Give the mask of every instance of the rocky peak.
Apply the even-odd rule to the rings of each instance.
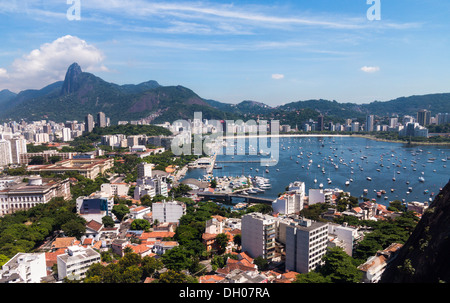
[[[72,63],[74,64],[70,65],[66,73],[65,78],[61,92],[61,94],[68,94],[74,92],[79,88],[80,84],[79,85],[80,76],[82,73],[81,67],[76,63]]]

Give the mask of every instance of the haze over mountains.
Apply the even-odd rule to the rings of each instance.
[[[22,119],[30,121],[34,120],[47,119],[59,122],[64,122],[68,120],[83,120],[88,113],[95,114],[101,111],[111,118],[111,122],[135,120],[152,116],[152,123],[171,122],[180,119],[192,119],[194,112],[202,112],[202,117],[206,119],[229,119],[233,120],[254,118],[279,119],[281,123],[295,124],[311,118],[315,119],[320,113],[332,120],[339,121],[347,118],[364,119],[367,114],[372,114],[386,117],[394,114],[403,115],[415,115],[419,109],[428,109],[434,114],[441,112],[450,112],[450,93],[434,94],[418,96],[402,97],[394,100],[383,102],[376,101],[369,104],[341,103],[328,100],[312,100],[292,102],[279,106],[274,107],[255,101],[246,100],[238,104],[230,104],[212,100],[204,99],[188,88],[181,86],[161,86],[158,82],[153,80],[137,84],[119,85],[107,82],[100,78],[90,73],[83,72],[77,63],[73,63],[68,69],[64,81],[58,81],[38,90],[30,89],[16,94],[6,90],[0,91],[0,120],[12,119],[18,121]]]

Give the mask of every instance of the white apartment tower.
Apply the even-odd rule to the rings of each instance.
[[[251,213],[242,217],[241,224],[242,251],[247,252],[251,257],[255,258],[260,256],[270,261],[274,257],[275,247],[276,227],[275,218],[269,215],[265,215],[260,213]]]
[[[300,219],[293,222],[286,227],[286,269],[300,273],[307,273],[314,270],[318,265],[322,264],[322,256],[327,252],[328,232],[328,223],[317,222],[305,219]]]
[[[11,146],[10,142],[7,140],[0,140],[0,167],[2,166],[6,166],[12,163]]]

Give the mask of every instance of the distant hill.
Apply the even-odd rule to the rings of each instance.
[[[68,69],[64,81],[54,83],[40,90],[25,90],[10,100],[12,107],[0,107],[0,119],[28,120],[47,119],[59,122],[63,122],[67,120],[83,120],[88,113],[95,114],[102,111],[110,118],[112,123],[122,120],[135,120],[153,115],[155,123],[180,119],[191,119],[195,111],[202,111],[205,119],[223,119],[233,115],[221,111],[210,105],[188,88],[180,86],[161,86],[155,81],[149,81],[137,85],[129,84],[120,86],[116,84],[107,82],[92,74],[83,72],[78,64],[74,63]]]
[[[6,89],[1,91],[0,92],[0,108],[6,108],[10,107],[11,103],[11,99],[12,100],[18,95]]]
[[[433,115],[442,112],[450,112],[450,94],[434,94],[419,96],[402,97],[397,99],[383,102],[377,101],[367,104],[343,103],[323,99],[292,102],[280,106],[272,107],[261,102],[246,100],[236,104],[226,103],[202,98],[188,88],[181,86],[161,86],[157,81],[152,80],[135,85],[131,84],[121,85],[110,83],[90,73],[83,72],[77,63],[73,63],[67,70],[64,81],[55,82],[39,90],[26,90],[16,94],[6,90],[0,91],[0,120],[12,119],[17,120],[32,120],[47,119],[59,122],[64,122],[68,120],[83,120],[88,113],[95,114],[102,111],[110,118],[112,123],[123,120],[136,120],[149,117],[151,123],[172,122],[179,119],[192,119],[195,112],[202,112],[202,117],[206,119],[234,120],[263,119],[273,119],[280,120],[280,124],[289,124],[293,127],[299,126],[311,119],[316,120],[319,114],[323,114],[326,121],[342,122],[349,117],[363,122],[367,114],[372,114],[384,117],[395,115],[415,115],[419,109],[429,109]]]

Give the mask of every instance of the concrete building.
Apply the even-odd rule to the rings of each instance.
[[[418,122],[420,126],[424,126],[432,124],[431,123],[431,112],[427,110],[423,109],[424,110],[419,110],[417,113],[417,122]]]
[[[142,162],[138,164],[137,169],[137,178],[140,179],[147,178],[151,178],[152,176],[152,167],[153,165],[149,163]]]
[[[101,189],[99,190],[110,196],[127,196],[130,188],[130,185],[126,183],[105,183],[101,185]]]
[[[10,142],[11,153],[12,161],[13,164],[21,164],[20,160],[21,154],[26,154],[27,152],[27,143],[25,139],[21,138],[14,138],[9,140]]]
[[[329,190],[323,189],[309,189],[309,195],[308,204],[311,205],[318,203],[331,203],[333,194],[333,192]]]
[[[327,252],[328,232],[328,223],[318,222],[301,218],[300,220],[296,220],[286,227],[286,270],[295,271],[299,273],[307,273],[314,270],[317,266],[322,264],[322,256]]]
[[[276,227],[274,217],[258,213],[249,213],[242,217],[241,224],[241,231],[242,251],[247,252],[253,259],[260,256],[270,261],[274,257],[275,249]]]
[[[69,246],[64,254],[58,255],[57,257],[58,279],[61,280],[65,278],[72,279],[80,280],[84,278],[86,272],[92,264],[100,262],[101,258],[100,254],[93,249],[89,247],[85,248],[81,246]]]
[[[287,192],[282,195],[272,202],[273,213],[286,214],[294,214],[300,212],[303,208],[304,201],[305,197],[305,186],[304,182],[296,181],[289,185]]]
[[[89,222],[90,220],[94,220],[98,222],[102,222],[102,217],[107,216],[112,216],[112,209],[114,205],[114,198],[102,192],[96,192],[88,196],[81,196],[76,199],[76,204],[77,212]]]
[[[329,241],[328,246],[331,247],[338,246],[342,248],[349,256],[352,256],[353,250],[356,240],[358,240],[359,236],[358,230],[355,228],[347,226],[343,226],[338,224],[329,223],[328,228]]]
[[[44,204],[49,202],[52,198],[61,197],[68,200],[71,196],[70,191],[70,184],[69,179],[61,180],[48,179],[48,178],[43,179],[39,176],[35,177],[27,177],[29,178],[28,182],[22,182],[23,178],[17,179],[13,182],[10,182],[0,190],[0,216],[13,213],[20,210],[27,210],[39,204]]]
[[[11,151],[11,145],[9,141],[7,140],[0,140],[0,167],[4,167],[8,165],[13,163]]]
[[[366,119],[366,129],[364,129],[368,132],[373,132],[374,130],[374,115],[368,115]]]
[[[59,161],[53,164],[38,166],[30,167],[29,170],[36,172],[42,172],[59,173],[63,174],[70,171],[79,173],[85,177],[91,179],[95,179],[99,174],[103,174],[109,169],[113,167],[114,163],[114,159],[68,159],[66,160]]]
[[[18,253],[3,265],[0,271],[0,283],[40,283],[42,278],[47,276],[46,262],[45,253]]]
[[[85,132],[88,133],[92,132],[95,124],[93,116],[90,114],[88,114],[85,118]]]
[[[186,213],[186,206],[184,203],[176,201],[171,201],[167,202],[157,202],[152,204],[152,213],[153,223],[156,219],[160,223],[179,223],[179,219]]]
[[[97,125],[102,128],[107,126],[107,119],[105,113],[101,112],[100,111],[97,115]]]

